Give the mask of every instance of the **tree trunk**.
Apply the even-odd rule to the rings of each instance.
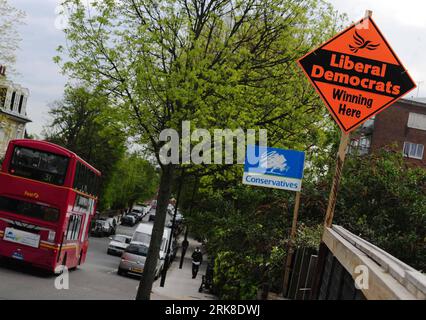
[[[149,248],[145,263],[144,270],[138,290],[136,300],[150,300],[150,296],[154,280],[155,280],[155,270],[156,268],[164,230],[168,204],[171,193],[171,188],[174,169],[172,165],[167,165],[163,167],[158,194],[156,212]]]

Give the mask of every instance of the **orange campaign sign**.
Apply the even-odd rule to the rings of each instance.
[[[342,130],[347,133],[355,129],[366,120],[388,107],[414,88],[415,84],[402,64],[370,16],[346,29],[319,47],[298,60],[299,64],[317,91]]]

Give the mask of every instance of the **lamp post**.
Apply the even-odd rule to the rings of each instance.
[[[166,254],[164,267],[162,271],[161,279],[160,283],[160,287],[164,287],[165,282],[167,274],[167,270],[169,266],[170,262],[170,254],[171,244],[173,236],[175,229],[176,217],[180,198],[181,192],[182,187],[184,179],[184,168],[182,168],[180,178],[177,197],[175,205],[173,217],[172,222],[171,232],[169,238],[167,249],[167,254]]]
[[[186,226],[185,231],[184,240],[182,244],[182,251],[180,260],[179,269],[182,269],[184,259],[188,246],[188,239],[187,241],[188,235],[188,226]],[[192,194],[192,197],[189,210],[189,215],[191,216],[192,211],[193,207],[193,204],[196,192],[197,192],[198,184],[199,180],[197,178],[195,182],[194,181],[194,186]]]

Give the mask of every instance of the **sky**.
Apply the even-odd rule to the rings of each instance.
[[[27,106],[27,112],[32,122],[27,127],[27,131],[40,136],[43,128],[48,122],[49,103],[61,99],[67,78],[61,74],[61,70],[53,61],[58,46],[65,43],[63,32],[57,27],[60,20],[58,14],[60,0],[9,0],[10,4],[26,12],[25,25],[19,28],[22,40],[17,56],[16,68],[18,75],[12,76],[12,80],[31,90]],[[363,17],[367,9],[372,10],[374,20],[414,80],[419,83],[419,88],[408,94],[406,98],[415,96],[426,97],[426,59],[424,58],[426,50],[426,0],[419,0],[328,0],[339,12],[348,14],[348,22],[357,21]]]

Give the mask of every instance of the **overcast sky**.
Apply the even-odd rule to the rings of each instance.
[[[21,35],[23,39],[17,61],[16,68],[20,75],[13,77],[15,81],[30,89],[30,97],[28,103],[28,114],[32,121],[27,128],[30,133],[40,134],[43,127],[47,122],[48,103],[61,98],[66,78],[60,74],[60,70],[53,62],[52,57],[56,55],[55,49],[64,42],[63,32],[54,26],[58,21],[57,13],[59,0],[9,0],[12,5],[26,12],[26,25],[20,28]],[[363,17],[366,9],[373,10],[373,18],[413,78],[415,82],[425,81],[420,84],[419,96],[426,97],[426,91],[426,1],[422,0],[329,0],[338,11],[347,13],[349,21],[356,21]],[[417,89],[408,95],[417,96]]]

